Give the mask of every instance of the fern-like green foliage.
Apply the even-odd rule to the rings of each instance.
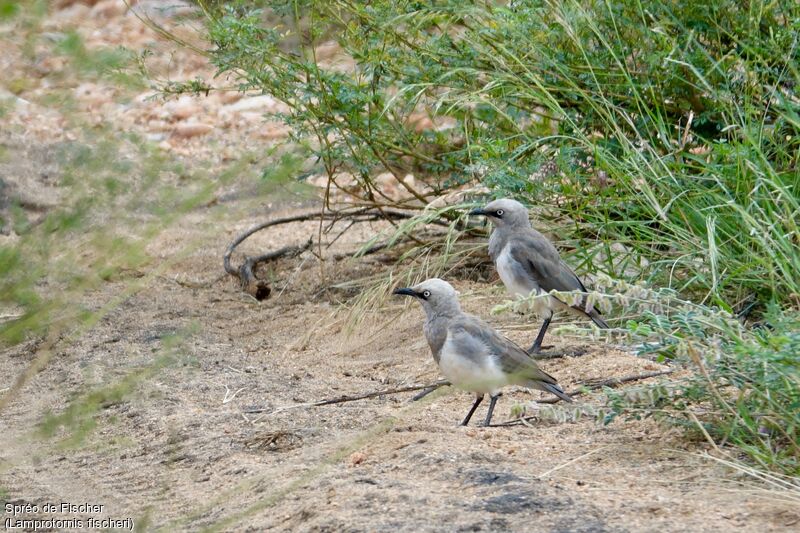
[[[782,312],[774,306],[769,309],[761,327],[747,328],[727,311],[690,302],[669,289],[657,290],[600,277],[596,283],[604,292],[590,293],[590,299],[601,309],[613,308],[614,313],[635,316],[621,327],[601,332],[636,348],[640,357],[656,356],[663,362],[688,368],[693,371],[685,377],[617,390],[606,389],[607,403],[602,407],[567,406],[537,407],[534,412],[536,417],[561,422],[590,414],[606,424],[621,415],[637,418],[656,416],[686,428],[722,446],[735,445],[753,464],[792,476],[800,476],[800,379],[798,360],[800,349],[800,317]],[[498,305],[493,312],[519,310],[531,303],[524,299]],[[580,294],[558,292],[558,297],[567,302]]]

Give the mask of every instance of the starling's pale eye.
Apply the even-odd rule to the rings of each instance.
[[[430,291],[426,290],[424,291],[423,292],[423,297],[425,298],[429,298],[431,295]]]
[[[496,211],[496,215],[499,217],[502,217],[504,214],[504,210],[500,209]]]

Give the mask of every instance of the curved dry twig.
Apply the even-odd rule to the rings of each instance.
[[[416,401],[431,392],[441,387],[450,385],[450,382],[446,380],[439,380],[435,382],[427,384],[420,384],[387,389],[354,395],[345,395],[338,397],[303,403],[273,409],[267,408],[251,408],[243,411],[244,414],[260,414],[264,413],[273,414],[295,409],[331,405],[355,401],[419,390],[428,391],[423,394],[419,394],[412,398],[412,401]]]
[[[271,288],[266,280],[257,279],[254,273],[254,269],[258,264],[273,261],[283,257],[290,258],[295,257],[311,247],[313,241],[310,237],[305,244],[300,246],[287,246],[275,251],[255,257],[246,256],[242,264],[239,268],[239,279],[243,290],[260,301],[268,298],[271,293]]]
[[[245,256],[243,263],[236,269],[231,264],[231,256],[233,252],[239,245],[256,232],[272,226],[311,219],[320,215],[317,213],[308,213],[276,219],[259,224],[250,228],[238,236],[227,248],[223,257],[223,266],[225,271],[239,280],[242,290],[260,301],[269,297],[271,289],[266,281],[257,279],[253,271],[258,264],[273,261],[283,257],[295,257],[312,246],[310,237],[304,245],[294,246],[287,246],[275,251],[260,255],[255,257]]]
[[[237,236],[228,246],[223,256],[223,266],[225,271],[239,280],[242,290],[260,301],[269,297],[271,289],[268,283],[264,280],[260,280],[255,276],[254,271],[257,265],[277,260],[277,259],[294,257],[311,248],[313,241],[311,237],[302,245],[291,245],[255,257],[245,256],[241,265],[237,268],[231,264],[231,257],[235,249],[248,238],[254,234],[269,227],[296,222],[319,220],[331,220],[331,226],[340,220],[349,220],[353,223],[371,221],[383,219],[405,219],[412,218],[414,214],[401,211],[371,208],[358,208],[353,210],[322,212],[309,212],[291,216],[274,219],[253,226]],[[366,255],[380,251],[386,247],[385,243],[373,245],[359,255]],[[336,254],[332,259],[337,260],[352,256],[352,254]]]
[[[319,213],[307,213],[298,215],[271,220],[255,225],[239,235],[229,244],[223,257],[223,267],[228,274],[239,277],[239,269],[234,269],[231,265],[230,259],[233,252],[241,243],[255,233],[272,226],[284,224],[292,222],[311,220],[320,216]],[[278,258],[274,256],[272,259]]]

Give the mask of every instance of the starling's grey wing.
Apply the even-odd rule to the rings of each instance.
[[[447,340],[454,351],[477,366],[482,367],[491,356],[491,346],[487,341],[487,337],[469,325],[468,314],[458,318],[452,319],[447,326]]]
[[[474,316],[465,314],[460,318],[452,321],[449,327],[449,339],[460,354],[477,362],[482,358],[491,357],[497,362],[504,373],[509,375],[518,376],[524,380],[531,380],[554,384],[557,382],[553,377],[542,371],[524,350],[508,339],[502,336],[485,322]]]
[[[528,231],[520,232],[509,240],[511,256],[526,270],[527,274],[533,278],[542,289],[548,292],[552,290],[562,291],[585,290],[584,286],[574,273],[561,259],[556,249],[548,239],[535,230],[529,229]]]
[[[498,362],[501,369],[509,378],[509,382],[552,393],[565,401],[573,401],[558,385],[554,377],[541,370],[525,351],[508,339],[499,334],[485,322],[474,316],[466,314],[451,323],[449,329],[451,342],[454,343],[460,354],[470,357],[492,357]]]
[[[545,237],[535,230],[531,229],[514,236],[509,242],[511,256],[525,271],[532,278],[536,281],[540,288],[546,292],[553,290],[560,291],[578,291],[587,292],[585,286],[573,271],[563,262],[554,246]],[[573,306],[574,309],[587,315],[601,328],[608,328],[607,324],[602,318],[599,310],[595,307],[587,313],[584,305]]]

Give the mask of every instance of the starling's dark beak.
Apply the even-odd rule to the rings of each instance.
[[[393,294],[398,295],[405,295],[417,297],[418,295],[413,289],[409,288],[398,288],[393,291]]]
[[[475,209],[469,212],[469,215],[488,216],[488,213],[482,209],[478,208],[480,209]]]

